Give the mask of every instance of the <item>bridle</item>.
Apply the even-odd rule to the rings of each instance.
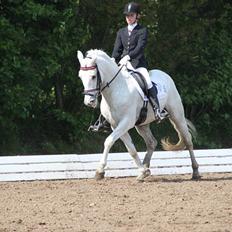
[[[87,66],[83,67],[80,67],[80,70],[85,71],[93,70],[97,69],[97,81],[96,88],[85,90],[83,92],[84,96],[85,95],[91,96],[96,98],[106,89],[104,88],[110,87],[110,85],[115,79],[118,75],[122,69],[124,65],[121,65],[120,69],[118,71],[109,82],[108,81],[104,87],[100,86],[102,85],[102,82],[99,70],[98,69],[97,65],[93,65],[95,66],[85,67]],[[97,92],[95,94],[91,93],[93,92]]]
[[[98,97],[100,95],[100,91],[101,81],[100,74],[98,69],[97,66],[92,66],[88,67],[84,66],[86,67],[80,67],[80,70],[85,71],[93,70],[97,69],[97,83],[96,88],[85,90],[83,92],[84,95],[86,95],[94,97]],[[94,94],[91,92],[96,92],[96,94]]]

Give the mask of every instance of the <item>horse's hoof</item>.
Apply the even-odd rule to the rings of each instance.
[[[200,180],[201,178],[201,177],[198,171],[197,172],[193,172],[192,176],[192,180]]]
[[[143,163],[143,166],[148,169],[150,168],[150,164],[146,163]]]
[[[105,172],[100,172],[96,171],[95,176],[95,180],[100,180],[104,179]]]
[[[147,169],[139,175],[136,179],[137,181],[142,182],[143,182],[145,178],[151,175],[151,173],[150,169]]]

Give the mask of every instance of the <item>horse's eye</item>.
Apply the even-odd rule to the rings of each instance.
[[[95,79],[96,77],[97,76],[92,76],[92,79]]]

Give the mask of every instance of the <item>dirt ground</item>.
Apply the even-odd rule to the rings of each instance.
[[[191,175],[165,176],[150,176],[145,183],[137,183],[135,178],[123,178],[113,179],[107,178],[103,181],[85,180],[45,181],[4,183],[0,183],[0,232],[24,231],[36,231],[43,232],[47,231],[98,232],[111,232],[115,231],[120,232],[155,232],[168,232],[166,231],[189,232],[195,231],[204,232],[232,232],[232,173],[226,173],[224,174],[204,174],[201,181],[190,181]]]

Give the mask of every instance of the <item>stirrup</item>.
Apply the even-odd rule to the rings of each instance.
[[[154,108],[155,117],[157,122],[158,123],[159,123],[166,118],[170,117],[169,116],[168,112],[164,109],[163,109],[161,113],[160,110],[158,108]]]
[[[164,109],[160,112],[160,116],[164,119],[164,118],[168,118],[170,116],[166,109]]]
[[[94,124],[95,125],[90,125],[88,129],[88,131],[95,132],[104,132],[106,133],[110,131],[110,127],[108,122],[105,120],[103,121],[98,119]]]
[[[88,129],[88,131],[94,132],[98,132],[99,130],[99,126],[97,125],[90,125]]]

